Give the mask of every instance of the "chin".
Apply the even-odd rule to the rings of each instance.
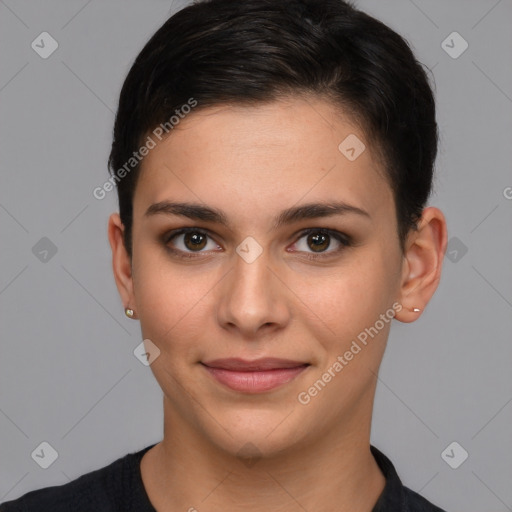
[[[211,440],[222,450],[233,456],[240,457],[257,458],[264,457],[268,458],[285,452],[297,443],[301,437],[299,425],[295,424],[297,417],[293,423],[289,421],[283,422],[288,413],[283,414],[283,410],[279,411],[256,411],[254,408],[234,411],[221,417],[215,416],[222,428],[216,422],[211,433]],[[289,418],[294,418],[292,413]]]

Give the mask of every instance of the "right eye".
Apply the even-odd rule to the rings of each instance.
[[[181,228],[167,233],[165,237],[165,245],[169,250],[179,257],[183,257],[187,258],[199,256],[208,245],[208,239],[210,239],[210,235],[206,232],[197,228]],[[220,246],[212,241],[211,244],[210,250],[214,250]]]

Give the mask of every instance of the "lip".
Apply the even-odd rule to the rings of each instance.
[[[305,370],[310,364],[297,361],[273,358],[264,358],[252,361],[248,361],[238,358],[232,358],[230,359],[219,359],[201,363],[212,377],[222,384],[234,390],[249,393],[258,393],[268,391],[276,388],[292,380]]]
[[[288,359],[270,358],[267,357],[253,360],[251,361],[240,358],[230,358],[218,359],[201,363],[209,367],[228,370],[245,371],[258,371],[278,369],[285,369],[294,368],[309,364],[305,362],[289,360]]]

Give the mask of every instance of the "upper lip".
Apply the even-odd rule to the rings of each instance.
[[[285,368],[293,368],[310,364],[308,363],[276,358],[261,358],[250,361],[239,358],[225,358],[202,362],[205,366],[236,371],[258,371]]]

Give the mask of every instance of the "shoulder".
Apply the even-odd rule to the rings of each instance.
[[[405,510],[412,512],[447,512],[447,511],[435,505],[422,496],[416,492],[404,486],[404,492]]]
[[[416,492],[404,486],[404,499],[405,505],[404,510],[407,510],[409,512],[446,512],[446,511],[438,507]]]
[[[0,505],[0,512],[27,512],[39,510],[44,511],[67,512],[84,510],[113,511],[110,501],[109,483],[113,480],[113,476],[122,467],[125,456],[104,467],[85,474],[70,482],[62,485],[48,487],[28,492],[19,498]]]
[[[135,473],[142,456],[150,447],[149,446],[140,451],[127,454],[106,466],[87,473],[68,483],[61,485],[48,487],[31,491],[16,499],[0,505],[0,512],[30,512],[34,511],[71,512],[82,512],[94,510],[96,512],[109,512],[119,510],[119,499],[125,498],[126,489],[130,489],[131,484],[137,476]]]
[[[37,510],[65,512],[73,510],[92,510],[107,511],[111,510],[105,500],[108,495],[106,488],[109,473],[115,470],[116,462],[110,465],[83,475],[76,479],[66,484],[38,489],[29,492],[17,499],[0,505],[0,512],[28,512]]]
[[[374,446],[372,444],[370,448],[375,459],[386,479],[385,487],[378,500],[372,512],[447,512],[438,507],[416,492],[403,485],[393,464],[388,457]]]

